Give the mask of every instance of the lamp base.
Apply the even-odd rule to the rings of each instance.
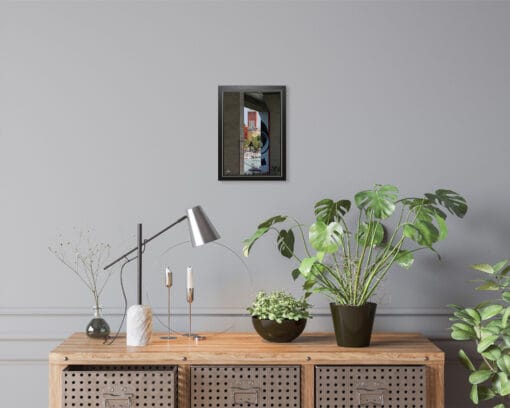
[[[150,343],[152,332],[152,312],[150,307],[145,305],[133,305],[128,309],[127,316],[127,332],[126,341],[128,346],[144,346]]]

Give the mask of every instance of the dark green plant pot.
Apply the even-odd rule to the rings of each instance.
[[[337,344],[344,347],[369,347],[377,304],[368,302],[361,306],[352,306],[330,303],[330,305],[333,321]]]
[[[297,321],[293,320],[283,320],[281,324],[272,320],[259,319],[255,317],[252,317],[252,323],[257,333],[264,339],[271,342],[277,342],[279,343],[290,342],[297,338],[303,331],[306,325],[306,319],[302,319]]]

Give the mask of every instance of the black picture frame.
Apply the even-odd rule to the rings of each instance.
[[[286,180],[286,86],[259,86],[229,85],[218,87],[218,180],[226,181],[231,180],[270,180],[279,181]],[[240,122],[242,113],[240,108],[245,109],[245,96],[249,100],[267,105],[259,99],[252,98],[253,95],[266,95],[271,98],[275,113],[269,112],[267,116],[278,117],[277,128],[270,127],[267,131],[268,147],[266,148],[268,157],[267,170],[265,174],[243,174],[245,154],[241,153],[242,127]],[[239,125],[239,138],[236,142],[231,140],[236,127],[228,127],[226,132],[225,126],[234,114],[237,115],[236,109],[239,107],[237,120]],[[234,97],[238,92],[244,104],[225,109],[226,94],[228,99]],[[268,148],[273,148],[279,152],[273,160],[269,160],[271,152]],[[238,168],[230,171],[229,162],[236,164],[239,163]],[[271,140],[270,133],[279,133],[279,139]],[[279,105],[274,101],[274,97],[279,97]],[[245,127],[243,122],[243,131],[246,132]],[[240,145],[233,146],[234,142]],[[277,164],[271,167],[272,162]]]

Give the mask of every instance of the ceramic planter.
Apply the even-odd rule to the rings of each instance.
[[[283,320],[281,324],[272,320],[259,319],[255,317],[252,317],[252,323],[257,333],[264,339],[271,342],[277,342],[279,343],[290,342],[297,338],[303,331],[306,325],[306,319],[302,319],[297,321],[293,320]]]
[[[371,335],[377,304],[368,302],[361,306],[339,305],[341,304],[330,303],[330,305],[333,321],[337,344],[346,347],[368,347],[370,344]]]

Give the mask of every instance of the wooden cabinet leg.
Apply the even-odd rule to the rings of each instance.
[[[427,366],[427,407],[432,408],[444,408],[444,365],[440,364],[431,364]]]
[[[62,372],[65,366],[57,365],[49,363],[49,408],[62,408]]]
[[[178,365],[178,408],[191,408],[191,385],[190,380],[191,374],[190,365]]]
[[[301,376],[302,398],[302,408],[314,408],[315,398],[314,391],[314,365],[311,364],[301,365]]]

